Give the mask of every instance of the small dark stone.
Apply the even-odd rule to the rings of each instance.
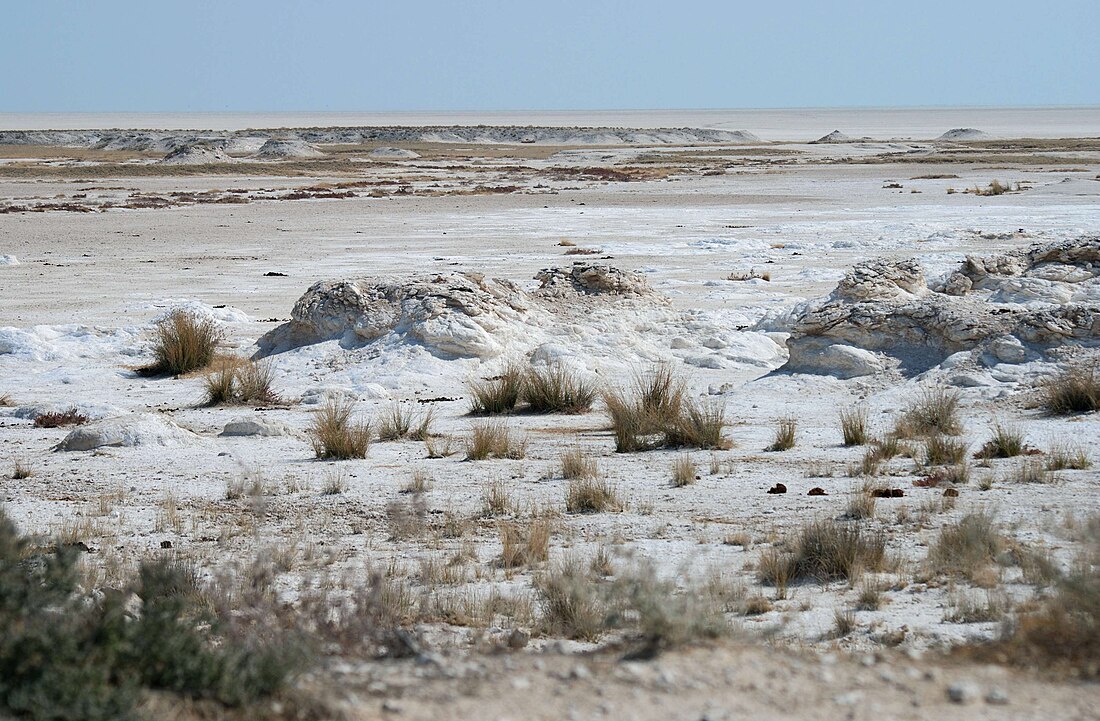
[[[172,549],[173,545],[171,541],[167,540],[163,540],[165,541],[161,541],[160,546],[161,549]]]
[[[787,487],[781,483],[777,483],[771,488],[766,492],[769,494],[783,494],[787,492]]]
[[[287,275],[286,273],[271,271],[264,273],[264,277],[286,277]]]
[[[814,487],[808,491],[807,495],[812,496],[823,496],[827,495],[826,491],[820,487]]]
[[[945,497],[959,497],[959,491],[954,488],[948,488],[944,490],[943,495]]]

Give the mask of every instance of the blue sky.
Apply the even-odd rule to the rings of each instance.
[[[967,0],[853,1],[837,0],[673,1],[478,0],[379,2],[341,0],[234,2],[0,0],[0,111],[365,111],[985,105],[1100,105],[1100,3],[1096,0]]]

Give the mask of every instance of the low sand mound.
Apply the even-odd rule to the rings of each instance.
[[[202,144],[183,146],[167,154],[159,163],[170,165],[197,165],[236,162],[222,148]]]
[[[955,128],[948,131],[939,136],[938,140],[955,141],[967,141],[988,139],[991,136],[980,130],[972,128]]]
[[[812,142],[818,144],[841,143],[846,143],[855,142],[856,139],[843,133],[839,130],[835,130]]]
[[[420,154],[411,150],[394,147],[380,147],[369,152],[368,156],[375,159],[412,159],[421,158]]]
[[[276,160],[326,157],[324,153],[315,146],[303,140],[296,138],[273,138],[266,141],[256,153],[256,157],[265,160]]]
[[[54,450],[61,451],[84,451],[106,446],[121,447],[146,446],[150,445],[169,446],[191,445],[201,439],[198,436],[157,415],[140,413],[114,417],[92,422],[74,429],[65,438]]]
[[[855,265],[828,298],[799,305],[791,315],[788,370],[851,377],[897,368],[906,373],[923,372],[957,352],[974,350],[988,363],[1019,363],[1042,357],[1046,351],[1069,344],[1100,345],[1100,237],[1084,237],[986,257],[969,257],[943,282],[929,288],[918,261],[877,259]]]

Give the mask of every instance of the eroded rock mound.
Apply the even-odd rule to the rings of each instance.
[[[293,330],[317,341],[351,336],[362,342],[372,341],[391,334],[397,339],[420,343],[434,352],[461,357],[489,357],[499,354],[510,339],[523,331],[529,319],[531,308],[525,293],[512,283],[474,273],[453,273],[444,275],[417,275],[406,277],[369,277],[317,282],[299,299],[292,310]]]
[[[204,144],[180,146],[166,155],[159,163],[169,165],[197,165],[219,163],[227,163],[236,162],[222,148]]]
[[[645,277],[638,273],[624,270],[608,265],[578,262],[569,268],[551,268],[541,270],[535,277],[541,284],[537,294],[550,297],[555,297],[576,293],[591,295],[601,295],[642,296],[652,294]]]
[[[1100,341],[1100,237],[1086,237],[985,257],[969,257],[945,281],[930,289],[918,261],[877,259],[855,265],[827,298],[802,304],[792,313],[788,343],[790,358],[784,369],[850,378],[897,367],[904,372],[920,372],[936,365],[955,352],[981,349],[990,362],[1019,363],[1041,356],[1046,350],[1068,343],[1094,344]]]
[[[421,157],[420,154],[408,149],[393,147],[381,147],[372,150],[368,154],[369,157],[377,159],[416,159]]]
[[[263,143],[257,153],[258,158],[268,160],[296,159],[301,158],[320,158],[326,155],[313,145],[299,138],[272,138]]]
[[[189,445],[199,440],[199,436],[182,428],[168,420],[153,414],[138,413],[108,418],[92,422],[74,429],[65,438],[54,450],[63,451],[84,451],[106,446],[121,447],[144,446],[148,445],[169,446]]]
[[[986,139],[990,137],[986,132],[973,128],[955,128],[947,131],[937,138],[940,140],[955,141],[969,141]]]
[[[568,268],[550,268],[536,275],[542,286],[531,294],[510,281],[489,278],[474,272],[355,278],[317,282],[294,304],[291,321],[259,339],[260,357],[308,344],[336,339],[348,347],[379,341],[414,343],[443,358],[467,357],[492,358],[505,352],[534,348],[546,341],[546,332],[556,324],[581,322],[611,302],[665,303],[667,299],[649,288],[643,276],[603,264],[578,263]]]

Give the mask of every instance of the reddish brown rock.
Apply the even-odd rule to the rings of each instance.
[[[783,494],[787,492],[787,487],[781,483],[777,483],[771,488],[766,492],[769,494]]]

